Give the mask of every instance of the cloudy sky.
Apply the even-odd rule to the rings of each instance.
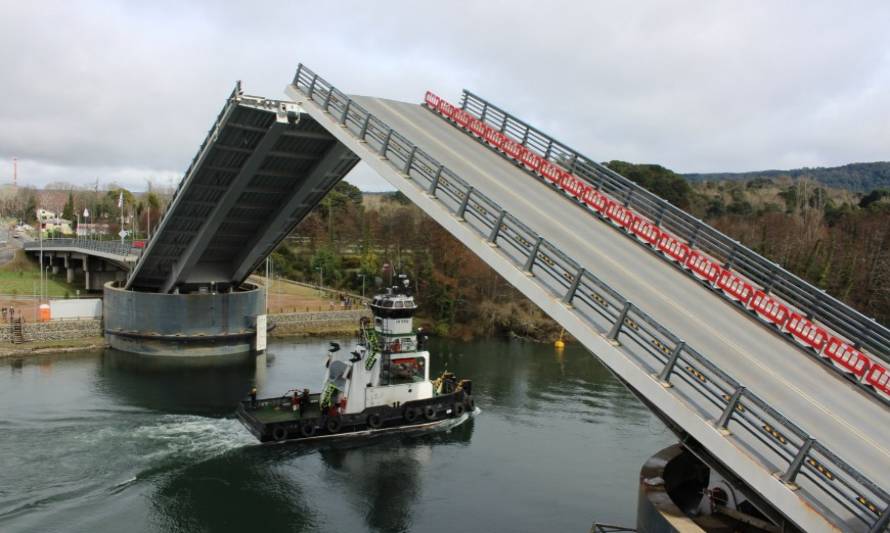
[[[522,1],[290,2],[57,2],[0,0],[0,183],[11,181],[13,156],[19,159],[19,183],[38,187],[59,180],[83,186],[114,181],[141,190],[150,178],[162,186],[178,181],[237,79],[243,80],[246,92],[278,99],[301,61],[347,92],[419,102],[426,88],[456,100],[462,87],[473,90],[596,159],[659,163],[681,172],[737,171],[890,160],[890,2],[738,1],[528,2]],[[359,167],[349,179],[368,191],[390,188],[366,168]]]

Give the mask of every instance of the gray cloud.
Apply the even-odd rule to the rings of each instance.
[[[236,79],[243,79],[247,92],[278,98],[300,60],[348,92],[419,101],[429,88],[455,100],[462,87],[470,88],[596,158],[662,163],[679,171],[738,171],[765,168],[826,165],[886,159],[890,136],[890,41],[885,37],[890,8],[886,2],[615,2],[461,2],[439,3],[407,2],[283,2],[259,7],[237,2],[179,3],[6,3],[0,25],[0,79],[4,97],[0,103],[0,179],[9,179],[12,156],[21,158],[20,181],[38,186],[58,179],[80,184],[115,181],[142,189],[148,177],[164,184],[184,171]],[[389,188],[367,168],[358,167],[350,179],[369,189]]]

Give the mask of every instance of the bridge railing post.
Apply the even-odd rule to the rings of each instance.
[[[312,100],[313,95],[318,76],[316,73],[313,77],[309,87],[308,94],[309,99]]]
[[[405,165],[403,166],[402,173],[409,176],[410,172],[411,166],[415,157],[417,149],[416,145],[412,147],[408,157],[406,159]]]
[[[489,243],[495,244],[497,240],[499,234],[500,228],[503,223],[504,219],[506,215],[506,211],[502,209],[501,210],[498,217],[493,227],[488,239]]]
[[[808,437],[801,446],[792,462],[790,464],[788,468],[782,475],[780,479],[784,483],[789,485],[794,484],[796,478],[814,442],[814,438]]]
[[[465,220],[465,214],[471,195],[474,189],[471,185],[467,190],[463,199],[458,209],[457,213],[457,217],[461,220]]]
[[[393,131],[391,127],[387,132],[383,142],[379,151],[379,155],[384,158],[386,158],[386,153],[389,147],[389,145]]]
[[[670,378],[674,368],[685,345],[685,341],[679,341],[672,351],[670,356],[664,367],[658,376],[658,380],[664,385],[670,385]]]
[[[368,129],[371,116],[369,112],[365,117],[359,135],[359,139],[363,142],[367,142],[366,139]]]
[[[346,103],[344,107],[344,109],[340,118],[340,124],[342,125],[346,125],[348,115],[352,102],[352,98],[348,98]]]
[[[428,189],[428,194],[432,197],[436,197],[436,193],[441,176],[444,169],[444,165],[440,164],[437,169],[435,173]]]
[[[884,510],[876,522],[874,523],[868,533],[884,533],[890,523],[890,504]]]
[[[328,91],[323,105],[323,109],[325,112],[329,112],[328,111],[333,93],[333,87],[331,87]]]
[[[617,341],[619,335],[623,324],[626,319],[629,312],[632,306],[631,301],[625,301],[623,307],[611,329],[608,334],[608,338],[613,341]]]
[[[745,390],[745,387],[740,386],[735,389],[733,394],[730,398],[725,408],[717,422],[716,425],[720,430],[726,430],[728,425],[731,420],[732,416],[738,405]]]
[[[573,300],[581,281],[583,276],[586,270],[582,267],[577,270],[574,276],[573,282],[569,289],[563,297],[562,302],[567,305],[571,305],[572,300]]]
[[[527,273],[531,274],[535,263],[538,253],[543,240],[542,236],[538,236],[526,261],[523,270]]]

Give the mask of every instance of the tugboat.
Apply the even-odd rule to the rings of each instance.
[[[413,317],[417,309],[407,277],[400,275],[401,286],[397,285],[374,297],[369,306],[374,318],[361,318],[356,349],[349,353],[341,352],[338,344],[332,342],[325,365],[325,375],[320,392],[290,390],[283,396],[256,400],[255,393],[241,402],[237,410],[238,418],[260,442],[299,440],[368,435],[383,432],[432,428],[443,425],[456,425],[466,420],[475,410],[471,380],[458,380],[453,373],[445,371],[437,379],[429,380],[430,353],[423,349],[426,337],[413,329]]]

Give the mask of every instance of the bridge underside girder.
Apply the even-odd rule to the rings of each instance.
[[[246,96],[236,87],[184,178],[157,232],[129,278],[127,288],[168,293],[175,289],[185,292],[213,283],[220,288],[240,285],[285,236],[304,218],[317,203],[358,161],[357,157],[293,103]]]

